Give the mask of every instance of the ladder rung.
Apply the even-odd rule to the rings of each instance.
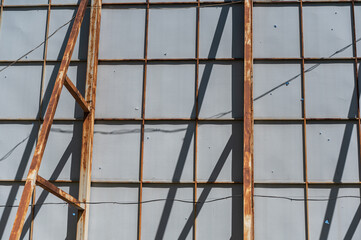
[[[38,175],[37,178],[36,183],[41,187],[51,193],[70,204],[77,208],[79,210],[84,210],[84,208],[82,207],[80,202],[75,198],[69,194],[57,187],[53,184]]]
[[[68,90],[70,94],[74,97],[76,101],[84,111],[85,112],[90,112],[89,104],[88,104],[79,91],[69,78],[67,75],[65,79],[64,85]]]

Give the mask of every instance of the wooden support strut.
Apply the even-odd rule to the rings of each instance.
[[[80,168],[79,191],[79,200],[84,203],[89,202],[90,198],[91,176],[92,160],[93,138],[94,129],[95,109],[96,92],[97,80],[98,58],[99,45],[100,27],[102,0],[93,0],[92,5],[90,18],[89,41],[88,45],[87,66],[86,87],[85,100],[90,103],[90,111],[85,117],[83,125],[82,146]],[[88,240],[89,205],[84,204],[85,210],[78,213],[77,232],[76,240]]]
[[[27,212],[35,186],[41,162],[50,131],[61,92],[74,48],[85,12],[89,0],[81,0],[70,34],[55,83],[45,116],[43,124],[38,137],[38,140],[28,174],[20,202],[9,239],[12,240],[17,240],[20,238]]]
[[[47,191],[53,194],[59,198],[63,200],[72,205],[79,210],[84,210],[84,209],[81,203],[75,198],[69,194],[60,189],[53,184],[38,175],[35,183]]]
[[[254,190],[253,165],[253,127],[254,123],[253,110],[253,56],[252,49],[253,45],[252,40],[252,18],[253,0],[245,0],[244,5],[244,30],[245,34],[244,43],[244,134],[244,145],[243,152],[244,156],[243,169],[243,190],[244,212],[243,216],[244,232],[244,240],[254,240],[254,204],[253,200]]]
[[[79,91],[69,78],[67,75],[65,79],[64,85],[68,90],[71,95],[73,96],[76,101],[84,111],[85,112],[87,113],[90,112],[90,108],[88,103],[85,100]]]

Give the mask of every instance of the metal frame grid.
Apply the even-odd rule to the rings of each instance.
[[[305,79],[305,64],[310,63],[335,62],[352,62],[355,66],[355,82],[357,90],[357,99],[359,99],[358,72],[357,64],[360,58],[357,54],[357,50],[356,46],[357,40],[356,36],[355,5],[358,5],[358,1],[353,0],[349,1],[254,1],[254,5],[258,6],[259,4],[272,6],[277,5],[281,6],[286,4],[300,7],[299,8],[300,36],[301,50],[300,58],[254,58],[255,63],[263,61],[266,62],[293,62],[301,64],[302,98],[302,118],[298,119],[255,119],[256,123],[269,122],[294,122],[301,123],[303,127],[304,169],[304,182],[255,182],[256,187],[265,185],[276,186],[276,185],[291,186],[304,186],[305,191],[306,233],[306,238],[309,239],[309,206],[308,195],[310,186],[323,186],[327,187],[340,186],[349,186],[360,187],[361,181],[349,183],[342,183],[338,181],[328,182],[312,182],[308,180],[306,128],[309,123],[330,122],[352,122],[357,123],[358,129],[358,138],[359,144],[361,144],[360,121],[360,107],[357,100],[357,118],[310,118],[306,116]],[[315,5],[326,6],[339,4],[348,5],[353,9],[351,14],[353,47],[354,57],[349,57],[315,58],[305,57],[304,50],[304,46],[303,5]],[[202,2],[199,0],[196,2],[171,2],[155,3],[147,1],[143,3],[103,3],[103,8],[121,5],[130,7],[134,6],[142,6],[146,7],[146,33],[144,58],[140,59],[100,59],[98,63],[102,64],[118,62],[135,62],[144,64],[144,70],[142,106],[142,117],[138,119],[122,119],[118,118],[100,119],[95,119],[96,123],[101,121],[118,122],[129,121],[141,123],[141,166],[143,166],[144,132],[144,127],[147,122],[160,121],[185,121],[194,122],[196,127],[194,134],[195,139],[194,144],[195,153],[194,156],[194,181],[181,183],[192,185],[194,189],[194,208],[196,212],[197,206],[196,200],[198,184],[209,184],[206,182],[197,181],[197,127],[200,121],[222,121],[229,122],[237,121],[243,123],[243,119],[224,119],[220,120],[216,119],[185,118],[169,119],[149,119],[145,117],[145,103],[147,71],[147,67],[148,63],[155,62],[184,61],[191,62],[196,64],[196,86],[198,86],[198,75],[200,62],[213,61],[242,61],[244,58],[230,58],[226,59],[212,58],[205,59],[199,57],[199,8],[197,8],[197,26],[196,57],[189,59],[149,59],[147,54],[148,48],[148,34],[149,10],[153,7],[161,6],[176,5],[180,7],[189,5],[196,6],[219,4],[219,2]],[[51,4],[51,0],[49,0],[49,4],[33,5],[7,5],[2,3],[0,9],[0,22],[3,11],[9,8],[43,8],[47,10],[47,15],[46,34],[49,35],[49,23],[50,13],[52,9],[78,6],[75,4],[59,5]],[[139,202],[142,202],[142,191],[143,185],[154,184],[171,184],[171,183],[143,181],[143,168],[141,167],[139,181],[92,181],[92,183],[124,184],[130,183],[139,185]],[[44,47],[44,56],[43,60],[23,60],[18,64],[41,64],[43,68],[41,93],[43,93],[44,89],[45,68],[48,63],[58,63],[61,61],[46,60],[47,48],[47,41]],[[21,122],[25,121],[43,123],[40,113],[36,119],[0,119],[1,122],[13,121],[17,121]],[[139,224],[138,239],[141,239],[141,226],[142,204],[139,204]],[[242,182],[213,182],[210,184],[237,184],[241,186]],[[82,120],[80,119],[58,119],[54,122],[60,121],[73,122]],[[195,97],[196,95],[196,111],[198,117],[198,88],[196,87]],[[77,181],[56,180],[51,182],[64,183],[72,183]],[[13,181],[14,180],[0,180],[4,183],[23,182],[20,180]],[[72,60],[72,63],[85,62],[85,58],[80,60]],[[196,236],[196,227],[193,227],[193,235]],[[1,60],[0,63],[10,63],[10,61]],[[34,209],[32,209],[32,224],[34,217]],[[361,147],[359,146],[359,154],[361,157]],[[196,226],[196,218],[194,218],[194,226]],[[33,231],[33,224],[31,228],[31,234]],[[41,103],[39,108],[41,111]],[[33,198],[35,201],[35,193]],[[332,204],[328,205],[332,208]]]
[[[200,8],[216,5],[222,6],[221,2],[212,1],[202,2],[198,0],[195,2],[165,2],[153,3],[148,0],[143,3],[120,3],[102,4],[103,9],[121,6],[125,6],[130,8],[142,6],[146,7],[145,39],[144,58],[140,59],[99,59],[99,64],[116,63],[134,63],[144,64],[143,81],[142,111],[141,118],[134,119],[128,118],[95,118],[95,125],[100,122],[114,122],[118,123],[127,122],[141,123],[141,141],[140,172],[139,181],[110,181],[92,180],[92,183],[112,184],[136,184],[139,188],[138,237],[141,240],[142,212],[142,200],[143,186],[155,186],[159,184],[166,186],[178,185],[193,186],[194,208],[191,218],[190,216],[191,224],[187,223],[185,231],[190,231],[189,225],[193,232],[188,232],[196,239],[196,217],[203,205],[197,206],[198,197],[206,199],[209,192],[205,191],[201,194],[198,193],[198,185],[205,186],[222,186],[227,187],[238,186],[241,190],[242,186],[242,181],[197,181],[197,151],[198,125],[200,122],[207,123],[243,123],[243,118],[227,119],[202,119],[198,117],[200,107],[198,94],[199,84],[199,66],[203,63],[214,62],[239,63],[243,62],[243,58],[216,58],[211,56],[207,58],[199,58],[199,44]],[[194,139],[194,143],[193,181],[184,181],[176,180],[171,182],[155,181],[143,181],[144,130],[147,123],[153,123],[155,122],[180,122],[194,124],[195,128],[193,135]],[[193,118],[145,118],[145,111],[146,90],[147,72],[147,67],[149,63],[160,63],[158,62],[190,63],[194,63],[196,67],[195,78],[195,99],[194,110],[197,116]],[[149,12],[152,7],[156,8],[161,7],[173,7],[177,8],[188,7],[194,7],[196,12],[196,43],[196,58],[190,58],[152,59],[148,59],[148,42]],[[42,64],[42,73],[41,96],[39,107],[40,114],[35,119],[15,118],[10,119],[6,118],[0,119],[0,122],[38,122],[39,126],[44,122],[43,115],[41,112],[44,99],[46,68],[50,64],[59,64],[61,60],[53,60],[47,59],[48,45],[48,40],[44,45],[44,56],[42,60],[20,60],[18,64]],[[78,6],[77,4],[54,4],[49,0],[48,4],[13,5],[1,4],[1,11],[11,9],[42,9],[47,11],[46,30],[46,38],[50,35],[49,27],[51,19],[51,12],[57,9],[65,9],[74,8]],[[72,123],[84,121],[82,118],[62,118],[56,117],[53,123]],[[53,183],[66,186],[75,183],[79,182],[75,180],[49,180]],[[32,210],[30,235],[32,239],[33,233],[34,221],[36,213],[35,206],[32,206]],[[16,182],[23,183],[25,179],[10,180],[0,180],[3,183],[11,183]],[[85,63],[87,59],[72,59],[71,63],[76,65],[80,63]],[[1,60],[0,63],[7,64],[12,62],[9,60]],[[37,197],[34,191],[33,202],[35,205]],[[175,192],[167,194],[169,198],[174,197]],[[242,72],[238,78],[242,81]],[[165,204],[173,204],[171,200]],[[243,3],[238,3],[235,5],[243,5]],[[227,2],[224,7],[229,7]],[[243,41],[238,44],[243,45]],[[242,168],[238,170],[242,173]]]
[[[133,7],[146,6],[146,13],[144,54],[144,58],[140,59],[99,59],[99,64],[116,63],[135,63],[144,64],[143,81],[142,108],[141,119],[119,118],[95,118],[96,122],[117,122],[115,123],[128,122],[141,123],[141,144],[140,167],[140,172],[139,181],[103,181],[105,180],[91,181],[94,183],[117,184],[136,184],[139,188],[138,233],[138,239],[142,239],[142,216],[143,186],[151,187],[159,185],[168,186],[176,185],[185,186],[192,186],[193,190],[194,209],[191,216],[189,216],[187,223],[182,232],[183,237],[192,234],[193,239],[196,239],[196,229],[197,216],[202,206],[198,206],[198,188],[199,184],[204,185],[214,184],[226,186],[231,186],[236,185],[242,187],[242,182],[233,181],[229,182],[223,181],[219,182],[215,181],[201,181],[197,180],[197,174],[198,124],[201,122],[222,122],[226,123],[239,122],[243,122],[243,119],[202,119],[198,117],[200,105],[198,92],[199,88],[199,63],[212,61],[217,62],[238,62],[243,60],[243,58],[214,58],[216,57],[202,58],[199,57],[199,50],[200,8],[204,5],[218,5],[220,2],[202,2],[199,0],[195,2],[164,2],[156,3],[148,0],[144,3],[111,3],[107,4],[103,3],[103,9],[121,6]],[[145,133],[145,126],[149,123],[160,123],[162,122],[186,123],[194,124],[195,128],[194,133],[190,132],[194,139],[194,143],[193,181],[181,181],[180,176],[170,182],[166,181],[145,181],[143,178],[143,168]],[[196,118],[147,118],[145,114],[147,88],[147,71],[149,63],[161,63],[159,62],[170,63],[195,63],[196,67],[195,74],[195,103],[193,108]],[[150,59],[148,55],[149,17],[151,8],[166,7],[182,8],[183,6],[188,7],[195,7],[196,15],[196,43],[196,58],[176,58]],[[173,200],[177,191],[169,190],[165,204],[165,208],[174,205]],[[201,193],[200,199],[206,199],[208,193]],[[157,232],[157,237],[162,238],[164,232]],[[168,218],[163,213],[161,221]],[[241,71],[240,73],[240,81],[242,78]],[[187,128],[187,133],[190,131]],[[240,173],[243,170],[239,169]]]
[[[353,187],[360,190],[361,180],[350,182],[342,182],[341,178],[337,177],[340,170],[342,175],[343,170],[342,161],[345,160],[340,154],[333,181],[309,181],[309,167],[307,156],[309,153],[307,139],[307,127],[310,124],[325,123],[353,123],[357,124],[358,158],[358,162],[360,163],[361,148],[360,143],[360,121],[359,90],[358,61],[360,58],[357,54],[357,45],[355,11],[355,5],[358,6],[358,1],[352,0],[348,1],[255,1],[254,2],[254,7],[261,6],[279,7],[286,6],[294,6],[298,8],[299,14],[299,26],[300,58],[254,58],[255,64],[260,63],[277,63],[281,64],[285,63],[296,63],[301,65],[301,88],[302,118],[261,118],[255,119],[255,127],[258,124],[281,124],[297,123],[302,124],[303,138],[303,182],[283,181],[259,181],[255,180],[255,190],[257,187],[264,188],[282,187],[290,189],[297,187],[302,187],[304,191],[305,229],[305,238],[310,240],[310,223],[309,190],[316,187],[326,188],[331,190],[329,197],[321,231],[320,239],[326,239],[330,232],[330,224],[333,218],[338,218],[334,216],[335,210],[335,203],[338,196],[339,189],[336,187]],[[324,63],[353,63],[355,71],[354,73],[355,89],[357,100],[357,117],[339,118],[334,117],[326,118],[322,118],[308,117],[306,113],[306,104],[308,100],[306,96],[305,75],[310,69],[304,66],[311,63],[315,68]],[[317,6],[321,7],[330,6],[341,6],[349,6],[351,10],[351,18],[350,20],[352,28],[352,43],[344,48],[352,49],[354,55],[351,57],[338,57],[336,54],[345,49],[335,49],[335,53],[330,56],[320,57],[305,57],[305,49],[304,32],[309,30],[304,28],[304,6]],[[343,147],[349,144],[351,136],[347,136],[345,128],[342,143]],[[350,226],[345,237],[351,239],[357,228]],[[359,210],[357,210],[352,217],[354,222],[358,218]],[[287,81],[277,87],[283,87],[291,83]],[[276,88],[267,92],[268,95],[277,90]],[[257,225],[254,230],[257,232]],[[359,168],[359,176],[361,173]]]

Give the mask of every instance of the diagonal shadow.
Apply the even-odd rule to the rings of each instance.
[[[193,125],[189,125],[185,134],[185,136],[178,159],[177,164],[172,177],[172,182],[179,182],[184,168],[185,162],[185,154],[187,154],[191,144],[192,139],[194,134],[194,129]],[[173,206],[175,197],[177,190],[176,188],[171,188],[168,193],[161,217],[156,234],[155,239],[160,240],[164,238],[165,231],[169,220],[171,210]],[[215,58],[219,45],[226,21],[229,10],[229,7],[222,7],[220,15],[219,20],[217,24],[216,29],[209,53],[207,58]],[[198,92],[198,107],[200,111],[204,99],[205,93],[210,77],[211,71],[214,65],[210,63],[211,64],[206,64],[201,80]],[[196,105],[194,105],[190,116],[196,116]]]
[[[74,123],[74,134],[72,139],[65,150],[49,179],[57,179],[60,175],[66,164],[71,155],[72,156],[71,173],[70,175],[73,176],[80,171],[74,172],[75,169],[79,170],[79,168],[74,165],[79,163],[77,155],[77,149],[73,146],[79,146],[77,136],[79,136],[79,132],[81,131],[81,126],[76,127]],[[68,230],[66,239],[75,239],[75,227],[76,218],[71,214],[74,212],[73,208],[69,204],[68,211],[68,215],[67,228]],[[50,193],[44,189],[40,195],[39,195],[35,204],[33,216],[34,214],[34,219],[35,219],[47,197]],[[30,226],[32,218],[28,218],[25,223],[23,230],[23,232],[26,232]],[[77,188],[72,187],[72,184],[68,193],[75,197],[77,196]]]
[[[333,182],[339,183],[342,182],[342,178],[345,166],[347,156],[349,147],[351,140],[352,132],[354,127],[354,123],[346,123],[344,134],[342,140],[339,154],[333,178]],[[328,239],[328,237],[332,223],[332,219],[334,215],[337,200],[331,200],[336,199],[339,192],[339,188],[335,187],[330,190],[329,199],[326,209],[322,227],[319,239],[323,240],[324,239]],[[353,117],[354,109],[357,108],[357,104],[358,98],[357,101],[351,101],[348,113],[348,117]],[[352,96],[358,96],[356,85],[355,83],[354,91]],[[327,221],[330,223],[328,224],[324,223]],[[351,229],[348,231],[351,232]]]
[[[212,188],[211,187],[207,187],[203,189],[203,190],[197,201],[197,211],[193,210],[189,217],[185,225],[182,230],[178,239],[184,240],[187,236],[191,230],[194,224],[194,218],[196,218],[199,214],[206,200],[210,193]],[[210,176],[208,181],[210,181],[217,178],[219,175],[233,147],[232,145],[234,136],[232,134],[225,146],[225,147],[218,160]]]

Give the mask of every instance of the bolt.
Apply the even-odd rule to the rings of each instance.
[[[286,82],[286,86],[290,85],[289,84],[289,82]]]
[[[274,28],[277,28],[277,25],[274,25]]]

